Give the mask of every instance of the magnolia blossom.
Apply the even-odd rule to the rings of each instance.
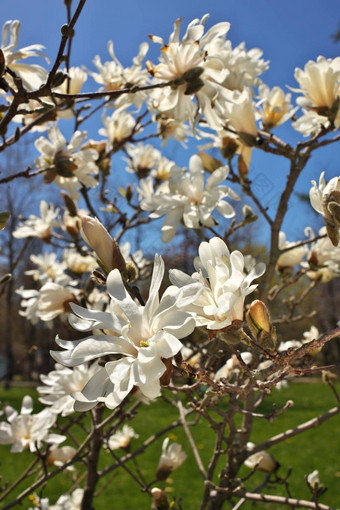
[[[160,111],[163,116],[167,116],[178,121],[189,120],[193,126],[197,118],[197,106],[192,102],[193,95],[197,100],[199,112],[204,114],[210,126],[215,127],[221,125],[221,121],[217,115],[215,109],[216,103],[220,101],[226,90],[222,85],[228,73],[219,57],[218,53],[207,52],[205,46],[213,41],[218,40],[224,41],[230,26],[227,22],[218,23],[212,27],[204,34],[205,24],[209,15],[205,15],[201,20],[195,19],[188,26],[186,32],[181,41],[180,36],[181,19],[177,19],[174,25],[174,30],[169,39],[169,43],[164,43],[163,38],[156,36],[150,36],[151,40],[162,45],[161,54],[159,58],[160,63],[154,66],[149,60],[146,65],[150,73],[158,83],[171,82],[171,86],[162,90],[158,89],[152,95],[154,108]]]
[[[324,226],[319,231],[319,236],[323,236],[323,237],[312,243],[308,253],[307,262],[302,262],[301,265],[308,270],[306,274],[312,280],[319,280],[322,282],[327,282],[338,276],[340,273],[340,245],[334,246],[331,241],[326,235],[326,227]],[[311,238],[315,237],[314,233],[311,228],[307,227],[305,231],[306,235],[310,234]]]
[[[50,465],[54,465],[58,467],[63,465],[68,462],[75,456],[76,450],[74,447],[68,446],[57,447],[53,446],[48,452],[47,457],[47,463]],[[70,465],[68,469],[72,467]]]
[[[67,266],[65,262],[58,261],[56,253],[52,252],[53,253],[45,253],[37,255],[32,254],[30,257],[31,262],[37,266],[36,268],[31,270],[25,271],[25,274],[32,276],[33,280],[38,281],[44,284],[48,281],[53,281],[61,285],[66,285],[71,283],[71,279],[65,272]]]
[[[252,280],[262,275],[265,270],[265,265],[261,263],[257,265],[246,275],[244,271],[244,256],[238,251],[229,252],[227,245],[219,238],[215,237],[208,242],[201,243],[199,249],[199,257],[194,260],[196,272],[189,276],[181,271],[175,269],[170,271],[170,281],[180,289],[179,293],[178,306],[195,313],[197,326],[205,325],[210,330],[221,330],[231,325],[233,321],[243,321],[244,300],[247,295],[254,291],[257,285],[251,285]]]
[[[319,188],[314,180],[312,182],[313,186],[310,190],[310,199],[312,207],[321,214],[326,224],[327,233],[333,245],[337,247],[340,237],[340,176],[332,178],[327,184],[324,178],[324,172],[322,172],[319,179]]]
[[[70,302],[78,302],[77,296],[78,297],[81,290],[70,287],[65,287],[55,282],[48,282],[42,286],[40,290],[40,294],[38,304],[38,316],[43,321],[49,321],[54,319],[58,316],[70,311]]]
[[[40,292],[35,289],[25,289],[22,287],[18,289],[17,288],[16,293],[22,297],[22,302],[21,300],[20,306],[26,310],[19,310],[19,315],[24,316],[28,320],[34,325],[38,323],[40,319],[39,314],[39,302]],[[47,327],[52,328],[52,321],[46,321],[45,323]]]
[[[178,468],[186,459],[187,457],[186,453],[182,450],[182,446],[177,443],[172,443],[169,445],[170,438],[167,437],[163,442],[162,448],[162,452],[157,469],[156,478],[159,482],[167,479],[171,472]]]
[[[240,372],[240,363],[236,355],[232,355],[232,356],[220,369],[216,371],[214,378],[215,382],[223,378],[228,379]],[[248,352],[244,352],[239,354],[245,364],[250,365],[252,361],[252,354]]]
[[[112,301],[112,313],[86,309],[76,305],[71,305],[74,315],[70,317],[71,324],[80,331],[102,330],[101,334],[93,334],[75,342],[57,339],[57,343],[65,350],[61,352],[52,351],[52,355],[57,362],[69,367],[76,366],[88,361],[114,354],[120,357],[114,361],[108,360],[89,381],[81,392],[74,393],[76,410],[86,410],[95,406],[97,402],[105,402],[106,406],[112,409],[118,406],[136,385],[146,397],[155,398],[160,394],[160,377],[168,370],[163,360],[169,360],[181,350],[182,344],[179,340],[192,332],[196,323],[189,313],[177,309],[177,290],[172,287],[165,291],[160,300],[158,293],[164,273],[164,261],[156,254],[148,301],[144,306],[137,304],[124,287],[121,275],[118,269],[111,271],[107,278],[107,289]]]
[[[90,255],[86,255],[75,250],[69,250],[64,252],[64,262],[68,269],[77,274],[81,274],[87,272],[92,272],[98,265],[94,257]]]
[[[333,59],[327,59],[323,56],[319,56],[316,62],[310,61],[306,64],[304,70],[296,68],[295,73],[295,78],[299,83],[303,97],[297,98],[297,103],[301,106],[314,110],[320,115],[331,116],[335,119],[335,126],[337,129],[340,125],[340,116],[337,114],[339,109],[340,83],[340,57]],[[335,108],[335,111],[331,111]]]
[[[40,170],[46,170],[45,177],[45,182],[49,183],[54,180],[59,187],[67,190],[73,200],[79,200],[80,196],[77,190],[83,185],[92,188],[98,185],[98,181],[89,174],[98,174],[98,169],[95,162],[98,157],[96,149],[84,148],[77,150],[88,135],[85,131],[76,131],[68,144],[57,126],[52,126],[48,132],[49,140],[44,137],[38,138],[35,143],[35,147],[42,153],[35,161],[36,167]]]
[[[272,455],[265,451],[260,451],[248,456],[244,463],[248,467],[251,469],[256,469],[263,472],[270,473],[274,471],[279,467],[278,463]],[[255,444],[249,442],[247,444],[247,448],[250,452],[255,448]]]
[[[109,141],[114,148],[117,147],[119,148],[122,143],[128,139],[131,135],[140,131],[140,127],[138,126],[134,117],[123,109],[116,109],[110,117],[103,116],[102,120],[104,125],[104,128],[99,129],[99,134],[103,136],[108,138]]]
[[[329,128],[330,124],[327,118],[318,114],[314,111],[312,111],[302,108],[303,115],[293,122],[292,123],[292,127],[303,134],[305,137],[310,136],[314,136],[319,133],[322,127]]]
[[[285,233],[281,231],[279,234],[279,239],[278,246],[280,250],[286,250],[279,256],[276,267],[279,272],[290,271],[295,265],[300,263],[308,251],[307,245],[303,245],[297,246],[301,243],[297,242],[291,242],[287,241]]]
[[[140,436],[135,433],[134,429],[128,425],[124,425],[122,429],[123,430],[119,430],[109,437],[108,442],[108,446],[110,450],[115,450],[120,448],[127,449],[130,444],[132,438],[137,438]]]
[[[252,96],[251,88],[244,88],[242,92],[236,91],[233,93],[231,101],[224,104],[225,110],[225,114],[230,124],[238,133],[246,144],[252,145],[251,140],[254,140],[257,136],[256,116],[255,107]]]
[[[291,104],[291,94],[284,94],[284,91],[279,87],[274,87],[270,90],[268,86],[263,84],[259,86],[259,94],[261,101],[261,106],[260,113],[262,120],[263,129],[269,130],[283,123],[287,120],[292,117],[296,110]]]
[[[53,89],[53,92],[64,94],[76,94],[80,93],[83,85],[87,79],[87,74],[82,68],[78,67],[70,67],[67,71],[63,69],[62,70],[68,77],[58,86]],[[74,113],[74,109],[73,105],[69,108],[69,100],[66,100],[55,98],[58,106],[57,114],[57,118],[69,119],[73,117]]]
[[[76,488],[71,494],[67,494],[60,496],[55,504],[51,505],[49,503],[49,498],[40,498],[35,494],[28,496],[33,501],[34,507],[30,507],[29,510],[35,510],[37,507],[42,510],[81,510],[81,507],[84,494],[84,490],[80,488]]]
[[[32,45],[19,49],[17,49],[20,24],[19,20],[10,20],[5,22],[2,29],[2,36],[1,49],[5,60],[4,65],[17,74],[21,79],[25,88],[30,91],[38,89],[44,82],[47,78],[47,71],[41,66],[34,64],[25,64],[19,61],[32,57],[44,57],[48,61],[47,57],[42,52],[44,46],[37,44]],[[6,79],[10,82],[11,86],[14,86],[13,78],[6,71]]]
[[[112,41],[108,42],[108,52],[113,60],[102,63],[98,54],[93,61],[96,67],[98,72],[88,72],[96,82],[103,85],[104,90],[110,91],[114,91],[126,88],[131,88],[135,86],[141,86],[146,85],[148,79],[148,75],[147,71],[142,69],[142,62],[148,50],[148,44],[144,42],[140,45],[138,55],[134,57],[132,66],[124,68],[117,58],[114,52],[114,47]],[[115,102],[116,107],[125,105],[134,104],[139,108],[142,104],[146,96],[145,92],[137,92],[130,94],[122,94]]]
[[[141,144],[134,145],[130,144],[126,147],[126,151],[129,158],[126,160],[128,164],[126,170],[131,173],[135,173],[140,178],[146,177],[150,173],[151,169],[153,169],[157,167],[161,159],[161,153],[155,148],[151,145],[145,145]]]
[[[48,205],[46,201],[41,200],[40,205],[40,217],[31,214],[28,219],[23,222],[20,222],[19,225],[13,233],[14,238],[37,237],[47,242],[49,242],[52,236],[53,227],[59,226],[59,221],[57,220],[59,213],[59,209],[54,209],[52,204]]]
[[[314,470],[314,471],[308,474],[307,477],[307,481],[310,486],[314,489],[315,489],[320,485],[319,472],[318,470]]]
[[[20,413],[10,406],[5,406],[5,413],[7,418],[7,422],[0,422],[0,444],[12,444],[11,452],[21,452],[25,449],[29,448],[31,452],[35,452],[37,448],[41,448],[43,442],[51,444],[58,444],[65,440],[65,436],[52,433],[48,430],[55,424],[56,419],[56,415],[51,413],[49,409],[45,409],[37,414],[32,414],[33,408],[33,399],[29,396],[24,396]]]
[[[86,384],[96,373],[100,368],[98,364],[94,363],[90,365],[86,363],[72,368],[68,368],[58,364],[55,365],[55,370],[51,371],[46,375],[42,374],[40,378],[44,386],[39,386],[37,389],[40,395],[39,401],[46,405],[50,406],[51,412],[65,416],[73,413],[75,400],[71,395],[75,392],[82,391]]]
[[[215,208],[224,218],[232,218],[235,214],[233,207],[224,199],[228,197],[238,201],[238,195],[227,186],[219,184],[225,180],[228,174],[228,168],[223,166],[214,171],[204,183],[204,171],[201,159],[196,154],[189,159],[189,172],[174,165],[170,170],[169,191],[160,188],[154,195],[141,200],[141,209],[152,211],[149,217],[156,218],[166,215],[162,228],[162,238],[165,243],[169,242],[175,235],[179,223],[182,219],[186,228],[214,227],[217,223],[212,214]]]

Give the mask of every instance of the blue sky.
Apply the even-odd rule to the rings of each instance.
[[[339,55],[340,43],[334,44],[330,35],[336,32],[340,19],[339,0],[287,0],[283,2],[272,0],[213,0],[209,2],[198,0],[194,3],[182,0],[162,1],[151,0],[123,2],[108,0],[88,0],[77,25],[72,51],[71,65],[84,65],[94,71],[92,60],[98,53],[104,62],[110,58],[107,52],[107,41],[113,40],[117,57],[126,65],[130,65],[132,57],[137,54],[140,43],[147,40],[150,33],[162,36],[167,41],[176,17],[184,17],[183,26],[195,18],[210,12],[208,27],[220,21],[228,21],[232,24],[228,35],[234,46],[245,40],[247,48],[258,47],[263,50],[263,57],[271,62],[269,70],[262,77],[264,82],[271,86],[297,86],[294,77],[294,67],[303,67],[308,60],[315,60],[319,54],[332,59]],[[67,18],[63,0],[12,0],[1,3],[2,23],[9,19],[20,19],[22,23],[19,39],[19,47],[36,43],[46,46],[46,53],[52,60],[57,50],[60,39],[60,28]],[[274,203],[285,181],[286,163],[259,153],[252,161],[251,176],[263,190],[263,200],[267,200],[269,208]],[[298,184],[298,190],[308,192],[311,179],[317,179],[321,171],[325,170],[327,179],[339,174],[339,145],[318,151],[310,162]],[[297,214],[298,200],[292,198],[286,224],[292,238],[302,235],[305,214]],[[297,138],[291,129],[282,126],[276,133],[292,143]],[[160,46],[150,42],[151,49],[148,58],[156,62]],[[187,163],[190,155],[184,152],[178,152],[181,166]],[[92,138],[98,137],[97,132],[98,126],[86,126]],[[164,154],[172,158],[171,148],[167,147]],[[96,91],[96,85],[90,80],[90,88]]]

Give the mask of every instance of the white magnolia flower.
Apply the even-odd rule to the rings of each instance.
[[[54,88],[53,92],[64,94],[76,94],[80,93],[83,85],[87,79],[87,74],[82,68],[78,67],[70,67],[67,72],[64,68],[60,70],[65,73],[67,77],[62,83],[62,84]],[[58,106],[57,114],[57,118],[68,119],[72,118],[74,114],[74,110],[73,106],[69,107],[69,100],[65,100],[54,97],[55,100]]]
[[[186,453],[182,450],[182,446],[177,443],[172,443],[169,445],[170,438],[167,437],[163,442],[162,448],[162,452],[157,469],[156,478],[159,482],[167,479],[171,472],[178,468],[186,459],[187,457]]]
[[[319,188],[314,180],[312,182],[313,186],[310,190],[310,199],[312,207],[321,214],[326,224],[327,233],[334,246],[337,246],[340,238],[340,176],[332,178],[327,184],[324,178],[324,172],[322,172],[319,179]]]
[[[123,430],[119,430],[109,437],[108,441],[108,445],[111,450],[115,450],[121,448],[125,449],[129,446],[132,438],[137,438],[140,436],[135,433],[134,429],[128,425],[124,425],[122,429]]]
[[[327,282],[337,277],[340,273],[340,245],[334,246],[328,236],[317,240],[318,241],[313,242],[308,253],[307,262],[302,262],[302,266],[308,269],[307,276],[312,280],[320,280],[322,282]],[[305,231],[306,235],[310,234],[311,238],[315,237],[314,232],[308,226]],[[324,226],[319,231],[319,236],[326,236],[326,227]]]
[[[59,447],[54,446],[48,451],[47,458],[47,465],[54,465],[58,467],[70,461],[74,456],[76,452],[75,448],[71,446],[65,446]],[[69,466],[67,470],[74,470],[74,466]]]
[[[259,77],[263,72],[267,70],[269,66],[269,62],[262,59],[263,52],[259,48],[254,48],[247,50],[244,42],[240,43],[237,47],[233,48],[230,40],[223,42],[216,39],[213,42],[206,45],[206,50],[210,53],[211,51],[218,56],[223,63],[228,72],[223,82],[223,86],[230,90],[237,90],[242,91],[244,87],[256,87],[260,85],[261,81]]]
[[[111,91],[115,91],[130,87],[147,85],[148,75],[147,71],[142,69],[142,62],[148,50],[148,44],[144,42],[140,45],[138,55],[134,57],[132,66],[124,68],[115,55],[112,41],[108,42],[108,52],[113,60],[102,63],[98,54],[93,61],[96,67],[98,72],[91,72],[89,73],[96,82],[103,85],[104,90]],[[146,96],[145,92],[138,92],[130,94],[122,94],[115,102],[115,106],[118,107],[125,105],[135,104],[139,108],[142,104]]]
[[[285,251],[279,256],[276,267],[279,272],[282,272],[290,270],[297,264],[301,263],[303,257],[307,254],[308,250],[307,245],[301,245],[294,248],[294,246],[299,245],[299,242],[291,242],[287,241],[285,233],[281,231],[279,234],[279,239],[278,246],[280,250],[283,250],[289,248],[287,251]]]
[[[222,97],[226,90],[222,85],[228,73],[219,57],[218,53],[207,52],[205,46],[218,39],[223,44],[230,25],[226,22],[217,23],[204,34],[205,24],[209,15],[205,15],[201,20],[195,19],[188,26],[186,32],[181,41],[180,36],[181,19],[177,19],[174,25],[174,30],[169,39],[169,43],[164,43],[163,39],[157,36],[150,36],[151,40],[162,45],[161,54],[159,58],[159,64],[155,66],[149,61],[147,67],[150,73],[158,83],[172,82],[171,87],[155,90],[152,95],[154,108],[160,111],[162,115],[180,121],[189,120],[193,126],[199,114],[203,113],[210,126],[219,126],[222,122],[218,117],[215,110],[215,105]],[[197,101],[197,105],[192,101],[194,96]]]
[[[251,285],[252,280],[262,275],[265,270],[265,265],[261,263],[257,265],[246,275],[244,271],[244,257],[238,250],[230,253],[226,245],[220,238],[214,237],[210,241],[201,243],[199,249],[199,257],[195,259],[194,264],[196,271],[191,277],[176,269],[170,271],[170,281],[180,289],[178,301],[178,306],[196,314],[196,325],[206,325],[209,330],[220,330],[229,326],[236,320],[243,321],[244,300],[247,295],[254,291],[257,285]]]
[[[329,120],[325,117],[320,115],[314,111],[312,111],[302,108],[303,115],[292,123],[293,128],[302,133],[305,137],[310,136],[314,136],[319,133],[322,127],[328,128],[330,125]]]
[[[224,103],[224,114],[228,120],[230,125],[232,126],[241,137],[243,141],[247,141],[247,136],[249,137],[256,138],[258,130],[256,124],[256,118],[255,105],[253,101],[251,89],[247,87],[242,90],[242,92],[236,91],[231,95],[231,100]]]
[[[223,378],[227,379],[232,377],[232,376],[240,371],[240,363],[236,355],[232,355],[232,356],[220,369],[216,371],[214,378],[215,382]],[[244,363],[250,365],[252,361],[252,354],[248,352],[239,353]]]
[[[46,170],[45,177],[45,182],[49,183],[54,180],[59,187],[67,190],[73,200],[79,200],[80,196],[77,190],[83,185],[92,188],[98,185],[98,181],[89,174],[98,174],[98,169],[95,163],[98,157],[98,152],[94,149],[88,148],[77,150],[88,135],[85,131],[76,131],[68,144],[57,126],[52,126],[48,132],[49,140],[42,136],[36,140],[35,147],[42,153],[35,161],[36,167],[40,170]]]
[[[58,316],[62,315],[70,311],[70,303],[78,301],[77,296],[78,298],[81,290],[71,287],[65,287],[55,282],[48,282],[41,287],[38,305],[38,316],[43,321],[49,321],[54,319]]]
[[[269,130],[283,123],[290,118],[291,118],[296,111],[296,108],[293,108],[291,104],[291,94],[284,94],[284,91],[278,86],[274,87],[270,90],[268,86],[263,84],[259,86],[259,96],[261,100],[260,105],[261,103],[260,113],[262,120],[263,129]]]
[[[32,414],[33,408],[33,399],[29,396],[24,396],[20,413],[10,406],[5,406],[5,411],[7,418],[7,422],[0,422],[0,444],[12,444],[11,452],[21,452],[25,449],[29,448],[31,452],[35,452],[37,448],[41,448],[43,442],[50,444],[58,444],[65,440],[65,436],[57,435],[59,434],[50,433],[49,429],[55,424],[56,419],[56,415],[52,413],[49,409],[45,409],[37,414]]]
[[[51,239],[53,227],[59,226],[59,221],[57,220],[59,213],[59,209],[54,210],[53,204],[48,205],[44,200],[41,200],[40,205],[40,217],[31,214],[28,219],[23,222],[19,223],[19,225],[13,233],[14,238],[37,237],[47,242]]]
[[[103,401],[111,409],[117,407],[136,385],[146,397],[155,398],[160,394],[160,379],[167,369],[162,359],[170,359],[181,350],[183,344],[178,340],[193,332],[195,322],[189,313],[177,310],[177,291],[173,287],[166,290],[160,300],[158,293],[164,273],[164,261],[156,254],[148,301],[144,307],[136,303],[125,289],[120,272],[116,269],[110,272],[107,279],[107,289],[112,301],[112,312],[104,312],[86,309],[76,305],[71,305],[75,315],[70,317],[71,324],[80,331],[103,330],[104,334],[93,334],[83,339],[75,341],[56,340],[65,351],[60,352],[52,351],[52,355],[57,362],[72,367],[97,358],[113,355],[119,355],[119,359],[108,361],[90,380],[81,393],[77,392],[73,395],[77,401],[75,405],[75,410],[86,410],[95,406],[97,402]]]
[[[90,365],[86,363],[72,368],[68,368],[58,364],[55,365],[55,370],[51,371],[46,375],[42,374],[40,378],[44,386],[39,386],[37,389],[40,395],[39,401],[46,405],[50,406],[51,412],[65,416],[73,413],[75,401],[71,394],[82,391],[86,384],[96,373],[100,367],[96,362]]]
[[[338,115],[339,108],[340,86],[340,57],[333,59],[327,59],[323,56],[319,56],[316,62],[312,61],[308,61],[303,70],[295,68],[295,78],[299,83],[303,97],[298,97],[297,102],[299,105],[316,111],[319,115],[332,116],[335,121],[335,126],[337,129],[340,125],[340,115]],[[331,110],[335,107],[335,111]]]
[[[287,351],[288,349],[295,348],[293,349],[298,348],[302,346],[302,342],[297,340],[287,340],[289,341],[281,342],[278,348],[278,351],[281,352]]]
[[[320,335],[318,328],[312,325],[311,328],[303,333],[303,343],[308,343],[318,338]]]
[[[64,252],[64,262],[68,269],[69,269],[74,273],[78,274],[82,274],[86,272],[91,272],[98,267],[98,263],[94,257],[90,255],[84,255],[75,250],[69,250]]]
[[[40,498],[35,494],[28,497],[34,502],[34,507],[30,507],[29,510],[36,510],[37,506],[41,510],[81,510],[81,507],[84,494],[84,490],[80,488],[76,488],[71,494],[67,494],[60,496],[55,504],[50,505],[49,498]]]
[[[189,228],[214,227],[217,223],[212,214],[215,209],[225,218],[232,218],[235,214],[233,207],[224,199],[228,197],[238,201],[238,195],[229,187],[220,183],[226,179],[229,171],[227,167],[221,167],[215,170],[204,183],[204,171],[201,159],[196,154],[189,159],[189,172],[174,165],[170,170],[169,191],[159,188],[156,193],[141,201],[141,209],[152,211],[149,217],[158,218],[166,215],[162,228],[162,238],[165,243],[169,242],[175,235],[179,222],[183,219],[184,226]]]
[[[251,469],[254,469],[268,473],[270,473],[274,471],[278,468],[279,464],[272,455],[265,451],[260,451],[251,455],[245,460],[244,464]],[[247,449],[251,452],[254,448],[256,444],[248,442],[247,445]]]
[[[140,131],[140,126],[138,126],[134,117],[129,113],[120,108],[114,111],[112,115],[108,117],[103,116],[102,120],[104,125],[104,128],[99,129],[99,134],[105,137],[107,137],[111,145],[115,148],[119,148],[131,135]]]
[[[314,471],[307,475],[307,481],[312,488],[314,489],[318,486],[320,485],[319,472],[318,470],[314,470]]]
[[[160,151],[155,148],[151,145],[144,145],[140,143],[136,145],[129,144],[126,148],[126,151],[129,158],[126,160],[128,164],[126,170],[131,173],[134,173],[140,178],[146,177],[150,172],[153,169],[157,167],[161,159],[161,155]]]
[[[48,281],[53,281],[61,285],[66,285],[70,283],[71,279],[65,272],[67,266],[65,262],[58,261],[56,253],[53,252],[51,253],[46,252],[46,253],[35,255],[33,253],[30,257],[30,259],[37,267],[31,270],[25,271],[25,274],[32,276],[33,280],[41,282],[41,284],[45,284]]]
[[[32,45],[19,49],[17,49],[20,24],[19,20],[10,20],[5,22],[2,29],[2,36],[1,49],[3,53],[5,61],[5,64],[10,70],[15,72],[22,80],[24,86],[28,91],[36,90],[44,83],[47,78],[48,73],[44,68],[38,65],[26,64],[19,61],[32,57],[44,57],[48,61],[47,57],[42,52],[44,46],[37,44]],[[6,80],[8,80],[12,87],[14,84],[12,77],[6,72]]]
[[[38,323],[40,319],[39,314],[39,304],[40,292],[35,289],[25,289],[21,287],[15,291],[22,297],[22,302],[21,300],[20,306],[26,310],[20,310],[19,314],[24,317],[28,320],[34,325]],[[52,328],[52,322],[47,320],[46,324],[48,328]]]

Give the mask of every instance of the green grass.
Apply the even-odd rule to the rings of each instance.
[[[319,426],[273,447],[270,451],[280,463],[279,476],[284,477],[291,466],[290,487],[293,497],[311,499],[303,477],[315,469],[319,470],[321,482],[329,488],[320,501],[333,507],[340,507],[340,462],[339,451],[340,419],[338,415]],[[272,424],[263,419],[256,419],[251,440],[257,444],[274,435],[325,412],[337,404],[334,396],[327,386],[321,383],[296,383],[281,391],[274,390],[257,411],[261,413],[271,413],[274,401],[280,409],[288,399],[294,400],[294,406],[278,416]],[[99,482],[99,491],[104,485],[106,488],[96,499],[95,506],[97,510],[105,509],[115,510],[150,509],[150,500],[147,494],[142,494],[137,483],[130,478],[124,470],[118,469]],[[203,488],[200,475],[183,430],[178,427],[172,431],[171,437],[182,444],[189,457],[182,466],[171,475],[171,480],[157,485],[167,489],[170,498],[174,495],[182,498],[183,510],[199,510]],[[160,399],[149,406],[143,406],[131,424],[139,435],[139,439],[133,439],[132,448],[138,447],[149,436],[178,418],[176,409]],[[10,446],[0,446],[0,473],[2,477],[2,483],[14,481],[28,464],[33,456],[27,452],[13,454],[9,453]],[[162,445],[163,438],[160,438],[138,458],[138,464],[148,483],[154,478]],[[214,448],[214,434],[204,421],[191,430],[197,442],[202,459],[206,467]],[[72,485],[72,472],[66,472],[52,480],[43,492],[43,497],[49,497],[51,504]],[[35,390],[30,388],[14,388],[8,391],[0,390],[0,400],[4,403],[9,403],[19,411],[23,395],[28,393],[35,397]],[[264,473],[257,473],[246,483],[250,491],[261,483],[264,477]],[[108,453],[103,452],[100,463],[101,468],[109,464],[111,460]],[[265,505],[261,503],[256,508],[275,510],[277,505]],[[272,493],[286,495],[282,487],[278,485]],[[250,471],[244,466],[241,471],[241,476],[247,475]],[[254,508],[250,502],[241,507],[245,510]],[[26,509],[31,505],[27,498],[21,508]],[[135,471],[135,465],[131,461],[127,466]],[[221,468],[227,459],[221,458],[220,464]],[[27,486],[25,482],[20,487],[19,492]],[[225,509],[230,508],[230,504],[226,504]],[[35,412],[40,410],[37,404]]]

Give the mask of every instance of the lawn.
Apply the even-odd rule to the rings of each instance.
[[[321,482],[328,487],[328,491],[321,497],[321,502],[340,509],[340,460],[339,451],[340,419],[337,415],[318,427],[273,447],[270,451],[281,464],[278,474],[283,478],[291,466],[290,486],[292,497],[311,499],[303,477],[315,469],[319,470]],[[261,405],[257,412],[270,413],[274,402],[281,408],[289,398],[294,401],[294,406],[276,418],[273,423],[260,419],[256,420],[251,441],[258,443],[287,429],[292,428],[337,405],[335,397],[328,387],[320,382],[312,383],[304,383],[298,382],[280,391],[275,390]],[[150,509],[150,501],[147,495],[142,494],[136,482],[131,479],[124,470],[119,469],[110,474],[101,481],[95,507],[99,510],[111,510]],[[202,493],[201,475],[198,470],[183,430],[176,428],[170,433],[171,438],[181,443],[189,457],[180,468],[172,473],[171,479],[157,485],[166,489],[170,498],[172,494],[182,498],[183,510],[198,510]],[[140,411],[131,424],[139,435],[139,439],[133,439],[133,448],[138,447],[146,438],[178,417],[175,409],[160,399],[151,405],[142,407]],[[14,481],[29,463],[32,456],[28,453],[9,454],[9,446],[0,446],[0,473],[2,477],[1,484]],[[138,463],[148,483],[154,479],[163,440],[159,439],[143,454],[138,458]],[[192,432],[198,444],[203,461],[206,466],[214,447],[214,432],[204,423],[199,423]],[[55,503],[56,499],[72,485],[73,472],[66,472],[55,478],[43,492],[44,497],[48,496],[51,503]],[[14,388],[8,391],[0,389],[0,400],[4,403],[9,403],[19,411],[23,395],[28,393],[35,397],[36,393],[32,388]],[[258,472],[248,483],[249,490],[261,483],[265,475]],[[101,460],[101,468],[109,463],[108,453],[104,451]],[[277,506],[261,504],[254,508],[274,510]],[[254,507],[250,502],[242,506],[242,510],[248,510]],[[281,486],[272,492],[279,494],[286,495]],[[21,508],[26,509],[32,505],[27,498]],[[245,466],[240,474],[245,476],[249,471]],[[133,471],[137,468],[131,461],[128,465]],[[24,482],[19,489],[23,490],[26,486]],[[226,504],[226,510],[231,506]]]

